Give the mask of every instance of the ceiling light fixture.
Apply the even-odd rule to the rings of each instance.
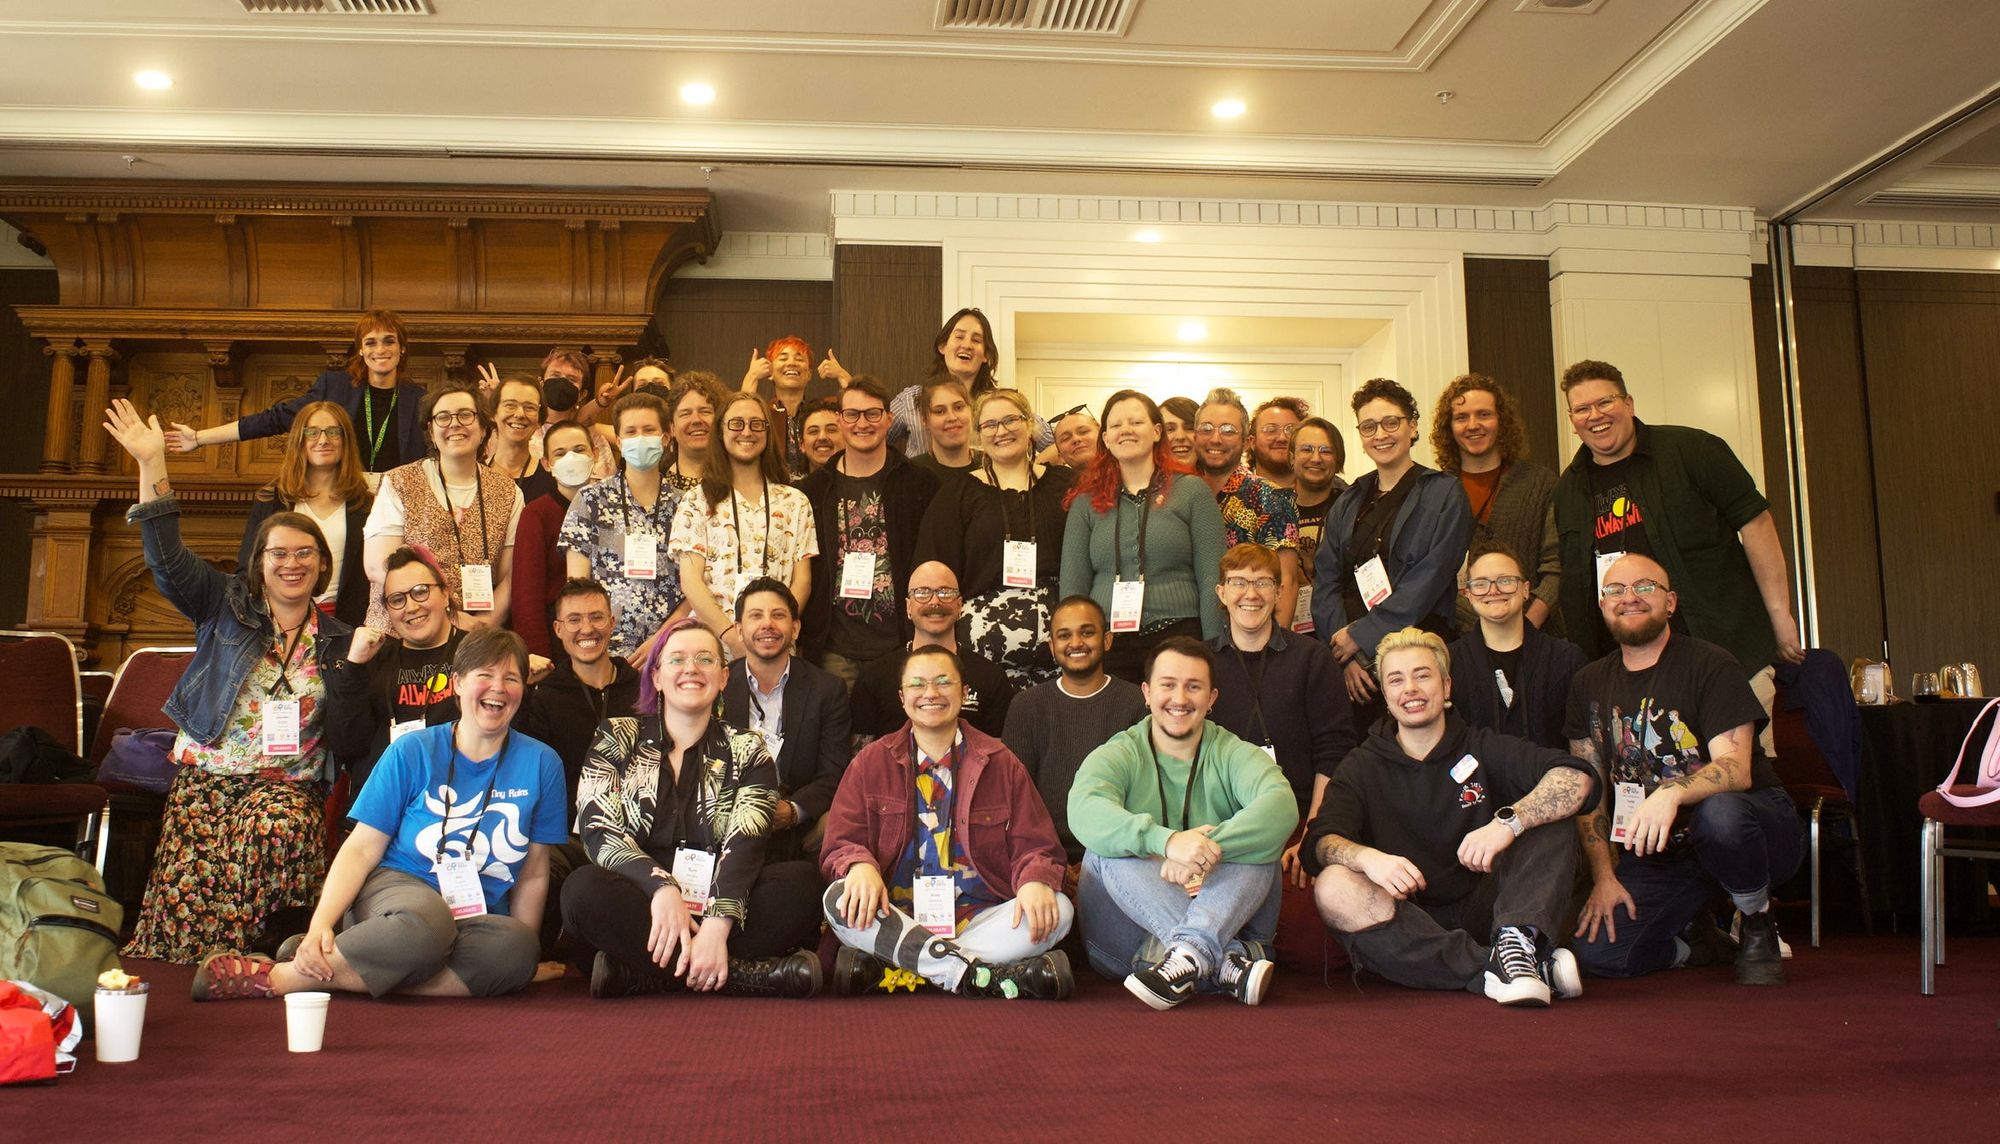
[[[679,92],[681,99],[688,104],[704,105],[713,103],[716,97],[716,89],[708,83],[692,82],[682,86]]]
[[[155,70],[146,70],[136,73],[132,78],[138,86],[150,90],[165,90],[173,86],[173,80],[171,76],[161,71]]]
[[[1207,335],[1207,328],[1203,322],[1196,320],[1191,320],[1183,323],[1178,327],[1177,335],[1181,341],[1202,341]]]
[[[1247,110],[1247,105],[1242,99],[1230,98],[1219,101],[1212,105],[1211,112],[1217,119],[1235,119],[1244,115]]]
[[[1144,243],[1157,243],[1163,240],[1160,231],[1149,229],[1137,232],[1133,236],[1133,241]]]

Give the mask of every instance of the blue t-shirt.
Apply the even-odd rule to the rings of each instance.
[[[479,871],[489,914],[508,915],[508,897],[530,843],[560,844],[569,840],[564,773],[559,758],[546,744],[517,732],[509,732],[498,757],[474,762],[456,750],[453,743],[454,721],[405,734],[388,747],[369,776],[349,816],[382,832],[392,838],[380,865],[438,884],[433,869],[442,839],[444,856],[471,857]]]

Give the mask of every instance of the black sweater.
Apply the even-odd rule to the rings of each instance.
[[[1563,734],[1571,677],[1587,662],[1580,648],[1564,639],[1544,634],[1531,624],[1526,626],[1516,673],[1514,705],[1521,713],[1525,737],[1546,748],[1565,749],[1567,741]],[[1501,730],[1508,714],[1494,676],[1495,669],[1478,628],[1450,644],[1453,708],[1472,725]]]
[[[832,621],[831,605],[839,582],[838,522],[835,505],[838,469],[845,456],[843,451],[796,484],[812,503],[820,553],[811,559],[812,589],[803,611],[800,647],[815,661],[824,649]],[[883,495],[894,596],[899,605],[906,598],[909,576],[915,565],[914,553],[923,516],[936,490],[936,479],[928,472],[910,464],[891,447],[879,475],[883,478]]]
[[[1036,541],[1037,581],[1052,582],[1059,578],[1067,513],[1061,501],[1075,482],[1075,472],[1063,465],[1047,466],[1029,493],[996,489],[970,476],[952,476],[942,481],[923,519],[914,559],[919,564],[935,559],[953,570],[966,597],[978,597],[1001,587],[1006,539]]]
[[[513,729],[549,745],[563,762],[569,814],[575,813],[577,785],[596,732],[606,718],[633,716],[639,688],[639,672],[621,658],[612,657],[615,671],[613,682],[601,689],[586,684],[576,674],[567,654],[560,656],[551,674],[532,689],[514,718]]]
[[[1327,645],[1309,637],[1274,629],[1264,651],[1238,654],[1227,632],[1209,643],[1216,653],[1214,680],[1217,696],[1209,718],[1247,742],[1275,747],[1278,764],[1293,788],[1302,818],[1308,812],[1315,775],[1331,776],[1358,741],[1340,668]]]

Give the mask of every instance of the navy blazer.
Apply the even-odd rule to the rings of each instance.
[[[1407,495],[1390,530],[1381,557],[1393,589],[1388,597],[1361,617],[1348,617],[1342,589],[1353,570],[1347,567],[1346,550],[1363,502],[1374,495],[1379,475],[1371,470],[1353,483],[1330,507],[1316,554],[1312,611],[1317,637],[1329,641],[1337,630],[1348,626],[1365,662],[1372,662],[1376,645],[1391,632],[1433,618],[1444,631],[1454,626],[1457,574],[1465,558],[1475,522],[1458,476],[1415,465],[1402,479],[1416,482]]]
[[[330,369],[320,374],[311,387],[304,393],[281,401],[262,411],[242,416],[237,423],[239,439],[248,440],[281,435],[289,431],[298,412],[307,405],[319,401],[328,401],[345,407],[359,434],[366,432],[363,411],[364,385],[357,385],[346,369]],[[402,464],[420,460],[427,455],[428,443],[419,414],[419,407],[426,394],[424,386],[409,382],[399,382],[396,387],[397,403],[397,430]],[[366,443],[358,442],[365,467],[368,457]]]
[[[776,762],[779,788],[784,797],[797,804],[808,822],[826,814],[851,757],[849,704],[846,686],[839,678],[794,653],[790,660],[790,676],[786,683],[781,724],[783,739]],[[746,659],[740,658],[731,664],[721,700],[723,721],[734,728],[751,728]]]

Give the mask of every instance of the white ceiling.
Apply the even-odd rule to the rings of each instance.
[[[1021,312],[1013,316],[1015,354],[1022,357],[1036,357],[1080,346],[1114,346],[1140,348],[1159,356],[1172,357],[1176,348],[1187,353],[1211,354],[1220,351],[1349,348],[1361,346],[1391,325],[1386,319],[1344,319],[1214,316],[1193,312],[1185,316],[1119,314]],[[1199,326],[1199,336],[1187,336],[1197,332],[1186,328],[1191,322]]]
[[[1743,205],[1774,214],[1995,86],[2000,4],[1974,0],[1612,0],[1582,14],[1520,11],[1520,0],[1376,0],[1227,6],[1195,0],[1141,0],[1123,37],[935,31],[936,0],[747,0],[705,5],[613,0],[553,7],[539,0],[435,0],[435,17],[251,16],[237,0],[104,0],[63,10],[17,2],[0,20],[0,175],[713,187],[725,229],[825,231],[831,188],[1542,205],[1553,198]],[[716,102],[693,108],[676,95],[691,80],[715,85]],[[173,74],[171,90],[144,92],[130,78],[145,67]],[[1207,109],[1224,96],[1249,104],[1242,119],[1219,122]],[[1966,218],[1964,207],[1920,202],[1897,213]],[[1865,214],[1859,193],[1827,203],[1824,212]],[[1990,169],[1999,143],[1971,153]],[[1927,177],[1908,169],[1874,185]]]

